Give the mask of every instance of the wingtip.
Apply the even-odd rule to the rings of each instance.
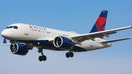
[[[131,26],[127,26],[130,28],[132,28],[132,25],[129,25]]]

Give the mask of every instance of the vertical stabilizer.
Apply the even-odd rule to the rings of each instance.
[[[106,26],[107,15],[108,11],[104,10],[100,13],[100,14],[95,23],[91,31],[90,32],[90,33],[95,32],[101,31],[105,30]]]

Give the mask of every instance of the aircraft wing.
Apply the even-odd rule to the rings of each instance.
[[[128,29],[132,28],[132,26],[125,26],[127,27],[123,27],[114,29],[107,30],[96,32],[89,33],[87,34],[83,34],[71,37],[75,42],[80,42],[90,39],[94,40],[94,38],[99,37],[107,36],[105,37],[107,37],[112,34],[117,33],[117,31],[125,30]]]

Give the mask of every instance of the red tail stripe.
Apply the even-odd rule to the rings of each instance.
[[[106,18],[104,17],[99,17],[96,22],[96,27],[98,31],[102,31],[102,29],[105,30],[105,26],[104,25],[106,22]]]

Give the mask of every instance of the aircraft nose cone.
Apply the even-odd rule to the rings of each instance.
[[[1,36],[5,38],[8,38],[9,36],[8,32],[5,30],[4,29],[1,33]]]
[[[2,31],[1,34],[2,38],[3,37],[7,36],[5,35],[5,31]]]

